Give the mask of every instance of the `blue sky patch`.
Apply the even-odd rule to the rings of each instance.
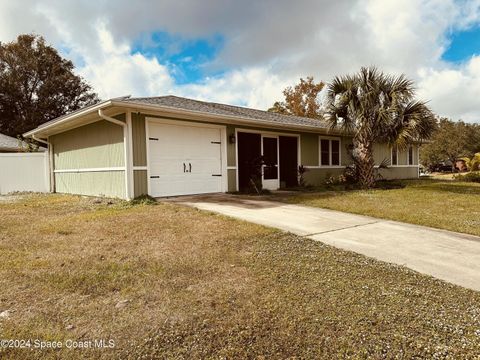
[[[449,37],[451,42],[449,47],[442,56],[443,60],[451,62],[460,62],[465,61],[471,58],[472,56],[480,54],[480,25],[465,31],[457,32],[452,32]]]
[[[140,53],[148,57],[155,57],[160,63],[169,67],[174,78],[177,84],[194,83],[198,83],[206,76],[213,76],[222,73],[218,71],[215,72],[207,66],[217,55],[223,47],[224,41],[223,37],[219,35],[213,36],[207,39],[202,38],[196,39],[187,39],[164,32],[156,32],[149,35],[145,35],[139,40],[135,42],[132,48],[132,53]]]

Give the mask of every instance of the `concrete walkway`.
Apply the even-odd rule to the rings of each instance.
[[[216,195],[181,197],[172,200],[183,204],[263,225],[273,227],[344,249],[356,252],[380,260],[405,266],[422,273],[462,286],[480,291],[480,237],[374,218],[318,208],[280,203],[271,201],[246,199],[224,194]]]

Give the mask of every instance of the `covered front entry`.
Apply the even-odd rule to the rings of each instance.
[[[274,190],[286,187],[293,187],[297,185],[298,153],[298,137],[294,135],[288,136],[265,133],[247,132],[238,131],[237,136],[238,172],[238,190],[243,191],[251,190],[253,183],[261,184],[263,189]]]
[[[184,125],[177,121],[175,124],[149,121],[148,126],[149,195],[156,197],[223,192],[225,188],[224,182],[225,174],[222,159],[222,153],[224,149],[224,141],[222,141],[222,128],[217,126],[189,125],[188,123]]]

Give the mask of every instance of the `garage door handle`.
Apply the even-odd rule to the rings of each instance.
[[[183,164],[184,174],[186,171],[186,166],[184,162]]]
[[[189,164],[189,170],[190,174],[192,170],[192,166],[190,162]]]

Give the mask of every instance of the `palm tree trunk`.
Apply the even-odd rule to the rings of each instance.
[[[375,183],[374,163],[372,145],[370,142],[364,142],[355,138],[353,142],[354,146],[353,155],[357,171],[358,181],[361,187],[367,189],[374,187]]]

